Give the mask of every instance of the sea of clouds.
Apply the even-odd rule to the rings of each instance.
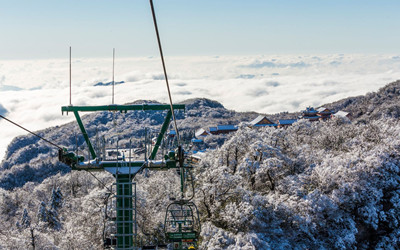
[[[178,102],[189,98],[204,97],[219,101],[227,108],[239,111],[255,111],[263,113],[273,113],[285,111],[298,111],[308,106],[317,106],[351,96],[360,95],[377,90],[388,83],[400,79],[400,55],[367,55],[333,54],[331,55],[291,55],[231,56],[177,57],[167,57],[166,62],[171,88],[173,101]],[[37,130],[75,120],[73,116],[61,116],[61,107],[69,104],[69,60],[53,59],[55,60],[20,60],[0,61],[0,114],[32,130]],[[117,58],[115,68],[115,82],[124,81],[124,83],[115,86],[115,101],[118,105],[140,99],[155,100],[167,103],[168,97],[159,57],[143,57],[141,58]],[[112,86],[94,86],[98,82],[106,83],[112,80],[112,59],[79,58],[72,61],[72,105],[90,105],[111,104]],[[0,160],[4,155],[6,148],[12,138],[26,132],[0,119]]]

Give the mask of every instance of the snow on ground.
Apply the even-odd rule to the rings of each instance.
[[[219,101],[228,108],[240,111],[255,111],[265,113],[274,113],[284,111],[297,111],[309,105],[316,106],[350,96],[359,95],[374,91],[388,83],[400,78],[400,55],[367,55],[333,54],[331,55],[284,55],[236,56],[166,57],[166,63],[174,102],[196,97],[205,97]],[[23,60],[0,61],[0,112],[12,120],[32,130],[37,130],[74,120],[73,116],[61,116],[61,106],[69,104],[69,60],[53,59],[55,60]],[[138,99],[147,99],[167,102],[166,88],[163,79],[161,64],[158,57],[141,58],[117,58],[115,80],[126,82],[115,87],[117,103],[121,104]],[[73,59],[72,70],[72,105],[94,105],[111,103],[111,86],[93,86],[96,82],[111,82],[112,58],[80,58]],[[0,158],[2,158],[9,142],[17,135],[24,134],[22,130],[4,121],[0,121]]]

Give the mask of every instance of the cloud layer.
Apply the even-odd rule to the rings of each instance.
[[[350,96],[359,95],[374,91],[392,81],[400,79],[400,55],[351,55],[336,54],[332,55],[292,55],[258,56],[170,57],[165,58],[174,102],[196,97],[204,97],[214,99],[224,104],[227,108],[242,111],[255,111],[265,113],[274,113],[284,111],[297,111],[309,105],[316,106]],[[36,130],[74,120],[72,116],[61,116],[61,106],[69,104],[69,60],[14,61],[0,61],[0,112],[9,111],[6,116],[32,130]],[[150,57],[146,58],[125,58],[116,60],[115,80],[125,82],[115,86],[115,102],[121,104],[138,99],[147,99],[167,102],[168,98],[159,58]],[[100,82],[106,83],[112,80],[112,59],[86,59],[73,59],[72,86],[72,105],[98,105],[111,103],[111,86],[93,86]],[[5,148],[12,138],[25,132],[0,120],[0,158],[4,155]]]

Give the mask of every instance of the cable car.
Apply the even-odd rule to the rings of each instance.
[[[168,241],[173,243],[173,249],[180,250],[194,249],[197,245],[197,241],[199,234],[201,230],[198,210],[196,206],[193,202],[185,200],[180,200],[172,203],[167,207],[165,219],[164,229],[167,240]]]

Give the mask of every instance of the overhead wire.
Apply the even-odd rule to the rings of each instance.
[[[178,147],[178,156],[180,168],[181,182],[181,198],[182,200],[184,196],[183,187],[184,178],[183,173],[184,169],[183,165],[184,157],[184,152],[182,148],[180,137],[173,105],[170,88],[168,80],[167,72],[164,58],[163,53],[160,36],[159,34],[157,22],[153,3],[153,0],[149,0],[151,8],[154,25],[156,33],[161,60],[167,88],[170,105],[171,110],[175,128]]]
[[[0,117],[16,126],[24,130],[37,137],[54,146],[61,150],[63,150],[63,148],[54,143],[31,131],[16,123],[7,118],[2,115],[0,115]],[[93,174],[91,172],[87,171],[90,174],[101,184],[108,190],[111,192],[111,190],[100,180]]]
[[[39,138],[56,147],[59,149],[63,150],[63,148],[54,143],[31,131],[14,122],[10,120],[2,115],[0,115],[0,117],[16,126],[22,129]]]
[[[101,184],[102,184],[103,187],[107,189],[111,194],[112,192],[113,191],[109,189],[104,182],[103,182],[94,175],[94,174],[87,170],[84,170],[91,175]]]
[[[156,33],[158,44],[159,50],[163,68],[165,78],[166,82],[169,99],[170,103],[170,107],[172,114],[174,122],[174,125],[177,137],[178,145],[180,145],[180,138],[176,120],[175,112],[174,111],[172,99],[169,85],[167,73],[165,63],[162,49],[161,42],[158,29],[155,12],[154,9],[153,2],[154,1],[150,0],[151,9],[153,18],[154,25]]]

